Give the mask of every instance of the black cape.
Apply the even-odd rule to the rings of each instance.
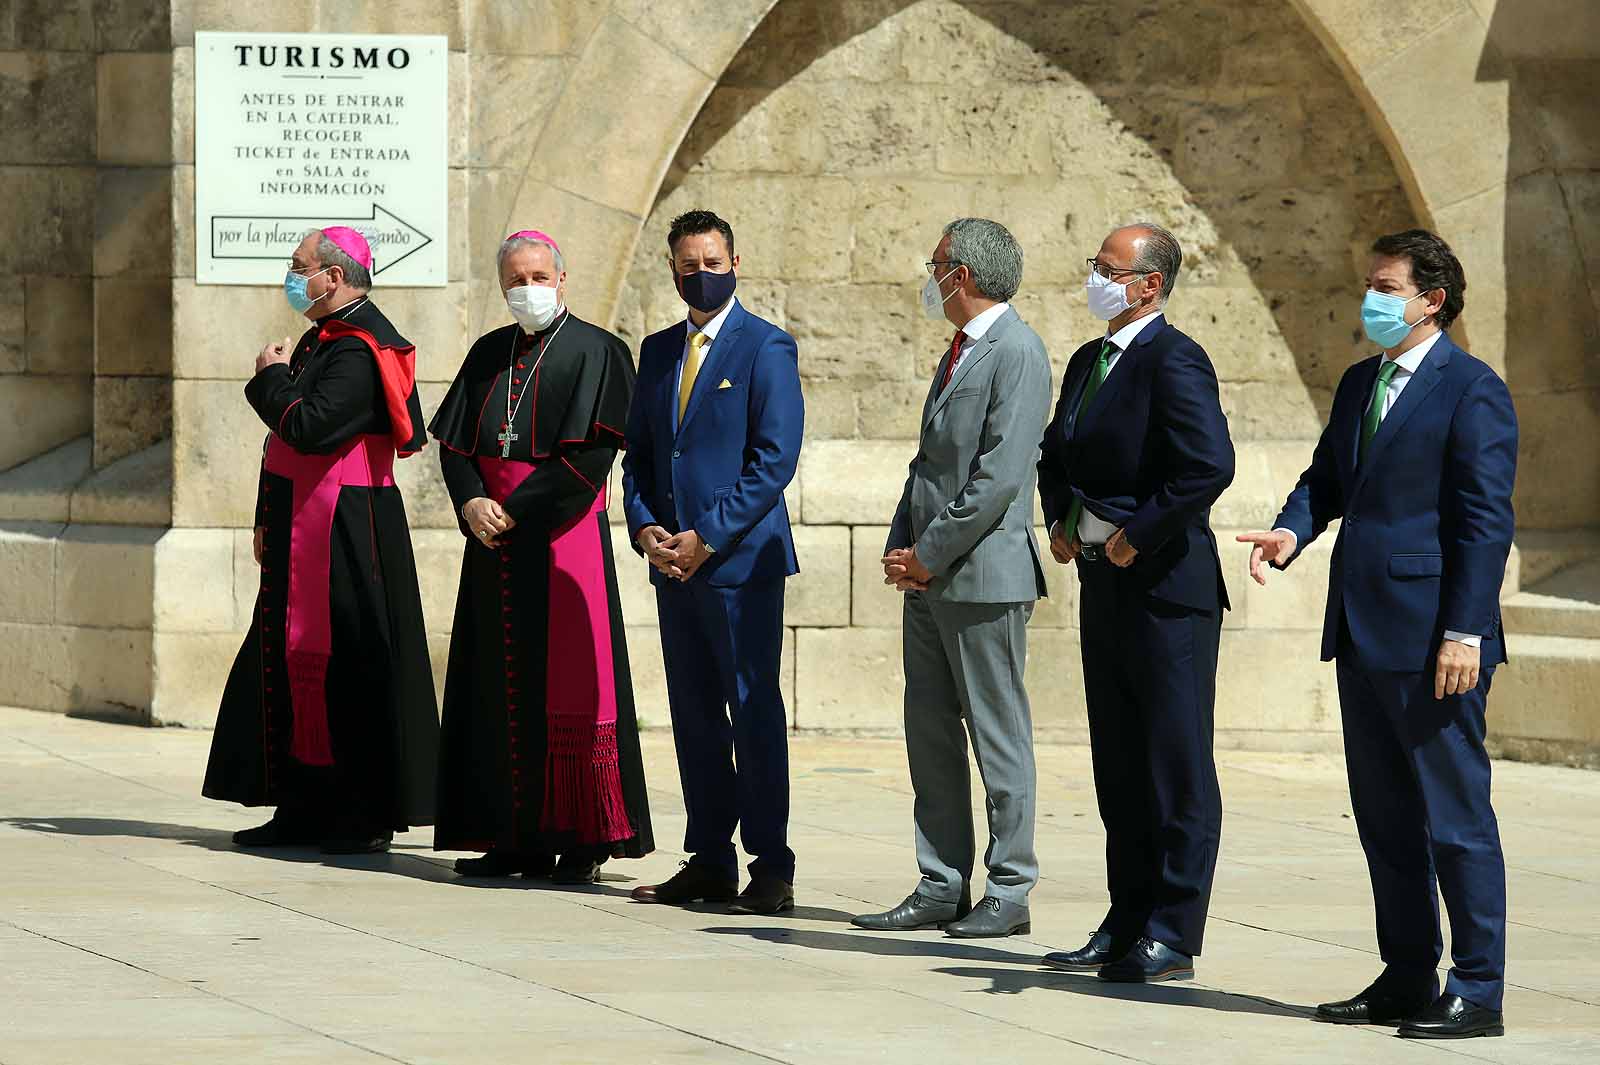
[[[254,618],[224,689],[203,788],[205,797],[251,805],[286,806],[357,821],[380,830],[433,823],[438,739],[437,708],[408,523],[399,487],[341,487],[331,530],[329,592],[333,640],[326,685],[333,767],[312,767],[297,762],[289,753],[292,711],[284,678],[284,620],[288,588],[291,481],[262,469],[258,489],[256,527],[265,529],[262,578]],[[271,366],[247,383],[245,396],[265,424],[298,452],[330,455],[361,434],[392,436],[392,424],[373,351],[357,338],[317,341],[323,319],[302,335],[287,366]],[[407,342],[369,299],[337,315],[389,347],[407,347]],[[425,438],[420,402],[414,388],[407,400],[417,447]]]
[[[440,462],[466,542],[443,703],[436,848],[442,850],[512,850],[527,853],[562,853],[587,842],[542,828],[548,721],[544,706],[548,626],[564,622],[548,615],[550,533],[588,511],[607,482],[622,440],[635,374],[630,352],[619,338],[566,312],[544,331],[531,337],[514,325],[492,331],[474,343],[429,428],[440,444]],[[603,510],[585,519],[597,522],[603,551],[617,707],[616,742],[622,794],[633,836],[609,845],[613,857],[640,857],[654,849],[622,617],[606,516]],[[469,499],[489,495],[475,457],[500,455],[509,396],[516,396],[509,459],[540,464],[502,503],[517,523],[501,552],[478,543],[460,516]],[[508,698],[508,657],[516,657],[518,694]],[[507,638],[514,640],[515,656],[505,655]]]

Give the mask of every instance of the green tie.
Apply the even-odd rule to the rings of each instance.
[[[1108,337],[1103,344],[1083,393],[1074,421],[1074,428],[1077,419],[1081,417],[1108,375],[1110,354],[1117,350]],[[1066,536],[1069,543],[1075,538],[1082,509],[1082,498],[1074,496],[1064,520]]]
[[[1385,359],[1378,374],[1377,385],[1362,423],[1358,460],[1363,459],[1368,446],[1378,430],[1382,420],[1385,400],[1387,396],[1389,384],[1398,368],[1398,363],[1391,359]]]

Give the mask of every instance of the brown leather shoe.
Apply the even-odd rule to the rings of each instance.
[[[792,884],[778,877],[769,875],[755,877],[746,888],[728,908],[728,912],[733,914],[772,915],[794,909],[794,897]]]
[[[734,899],[738,890],[737,883],[702,865],[685,861],[673,877],[660,885],[644,885],[634,888],[630,896],[636,902],[672,905],[684,905],[698,901],[719,902]]]

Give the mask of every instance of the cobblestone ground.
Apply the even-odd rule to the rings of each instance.
[[[1209,934],[1196,983],[1125,990],[1038,968],[1045,950],[1079,945],[1103,910],[1101,839],[1085,749],[1055,746],[1040,750],[1042,882],[1033,897],[1033,936],[989,943],[853,932],[848,916],[897,902],[915,881],[908,829],[911,796],[897,741],[810,737],[794,742],[794,845],[800,860],[797,913],[777,920],[631,904],[629,886],[669,875],[681,855],[668,849],[638,862],[612,862],[594,889],[561,890],[509,880],[470,885],[457,881],[425,830],[406,835],[388,856],[328,861],[309,851],[260,856],[232,851],[226,834],[259,820],[256,813],[199,799],[208,733],[142,729],[0,709],[0,1063],[8,1065],[348,1062],[947,1062],[1352,1063],[1473,1060],[1557,1065],[1600,1062],[1600,935],[1594,919],[1600,876],[1600,773],[1498,763],[1496,796],[1510,869],[1511,926],[1507,1038],[1428,1046],[1400,1042],[1384,1029],[1327,1027],[1308,1020],[1312,1003],[1358,991],[1377,970],[1366,877],[1337,758],[1227,752],[1220,756],[1227,816]],[[651,732],[644,741],[658,838],[669,847],[681,839],[682,818],[669,735]]]

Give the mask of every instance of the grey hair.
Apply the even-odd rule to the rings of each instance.
[[[342,270],[345,282],[352,288],[363,293],[370,291],[372,284],[371,274],[367,267],[359,263],[335,243],[320,229],[310,229],[304,236],[316,235],[318,239],[316,254],[318,264],[324,268],[337,267]]]
[[[1000,223],[984,218],[961,218],[947,224],[942,232],[950,238],[949,258],[955,263],[968,266],[978,292],[986,298],[998,301],[1009,301],[1019,289],[1023,271],[1023,251],[1011,233]]]
[[[554,265],[557,274],[565,272],[564,258],[559,248],[547,241],[527,236],[516,236],[507,239],[501,244],[497,253],[497,274],[502,271],[505,259],[516,250],[531,246],[542,246],[548,248],[552,253]]]
[[[1149,222],[1136,222],[1125,228],[1143,231],[1143,236],[1131,269],[1144,274],[1159,272],[1163,279],[1159,301],[1164,305],[1174,289],[1183,258],[1180,244],[1172,233],[1159,225]]]

